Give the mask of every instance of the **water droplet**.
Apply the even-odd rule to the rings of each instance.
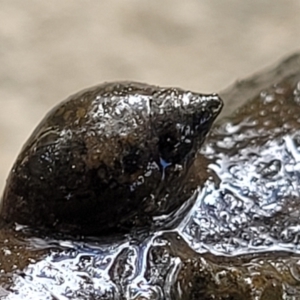
[[[266,178],[270,178],[276,176],[279,172],[281,169],[281,165],[282,167],[281,161],[277,159],[275,159],[267,163],[263,163],[262,162],[261,167],[258,171],[258,173],[262,175],[262,176]]]
[[[292,275],[295,280],[299,283],[300,281],[300,261],[296,261],[298,262],[293,263],[290,268],[291,275]]]

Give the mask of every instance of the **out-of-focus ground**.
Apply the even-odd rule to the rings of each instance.
[[[0,175],[0,191],[4,186],[6,177],[22,145],[36,125],[50,108],[71,94],[81,89],[104,81],[121,80],[133,80],[166,86],[175,86],[205,92],[218,92],[235,81],[278,61],[282,57],[300,49],[300,1],[296,0],[283,1],[261,0],[246,1],[234,0],[221,1],[217,0],[166,0],[162,1],[118,0],[103,1],[61,0],[42,1],[38,0],[0,0]],[[230,111],[230,103],[226,103],[226,110]]]

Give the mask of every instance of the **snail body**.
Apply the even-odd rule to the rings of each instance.
[[[75,94],[54,108],[37,127],[22,149],[10,173],[3,196],[0,215],[5,224],[16,223],[33,227],[78,234],[97,234],[110,230],[116,230],[151,224],[153,217],[170,213],[190,197],[192,190],[184,189],[187,173],[197,152],[212,124],[222,108],[222,102],[217,95],[202,95],[175,88],[161,88],[140,83],[118,82],[103,84]]]

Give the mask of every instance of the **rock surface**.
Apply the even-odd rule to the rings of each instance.
[[[232,115],[215,125],[201,150],[193,166],[206,180],[191,200],[195,202],[191,210],[183,215],[183,219],[175,229],[142,232],[108,239],[72,238],[61,235],[54,238],[30,234],[23,228],[1,230],[2,249],[1,260],[1,299],[160,299],[231,299],[238,300],[297,299],[300,295],[299,217],[300,181],[300,53],[291,57],[273,70],[259,74],[236,85],[223,93],[223,97],[233,97],[248,102]]]

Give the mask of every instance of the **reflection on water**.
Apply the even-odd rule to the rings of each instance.
[[[209,167],[215,179],[207,182],[198,201],[191,218],[185,226],[184,232],[194,249],[199,252],[206,250],[216,254],[233,255],[262,252],[273,250],[286,250],[298,253],[300,249],[298,243],[300,237],[298,233],[300,228],[299,218],[300,178],[300,151],[299,147],[300,135],[300,119],[297,114],[298,106],[293,109],[292,103],[287,106],[295,115],[287,117],[296,118],[291,129],[286,127],[285,107],[281,107],[277,117],[272,113],[275,128],[263,127],[270,117],[270,113],[267,109],[272,110],[272,106],[267,107],[264,102],[258,110],[266,108],[266,115],[265,120],[249,120],[235,127],[234,132],[231,130],[233,126],[229,123],[215,129],[211,135],[210,142],[201,152],[212,160]]]
[[[300,85],[300,71],[277,81],[280,71],[284,75],[292,62],[287,61],[274,71],[266,74],[261,82],[252,79],[242,85],[250,90],[262,84],[256,96],[229,118],[223,120],[213,128],[195,164],[201,177],[207,177],[203,187],[199,187],[191,209],[184,209],[168,218],[179,218],[180,222],[173,222],[169,229],[152,232],[135,232],[123,237],[116,237],[112,240],[82,239],[69,239],[65,237],[45,238],[28,236],[23,230],[12,232],[3,230],[1,234],[1,299],[225,299],[290,299],[300,299],[300,248],[299,244],[300,212],[300,109],[299,105]],[[300,56],[293,56],[292,63],[300,65]],[[208,172],[200,168],[208,164]],[[238,83],[233,89],[238,91],[240,87]]]

